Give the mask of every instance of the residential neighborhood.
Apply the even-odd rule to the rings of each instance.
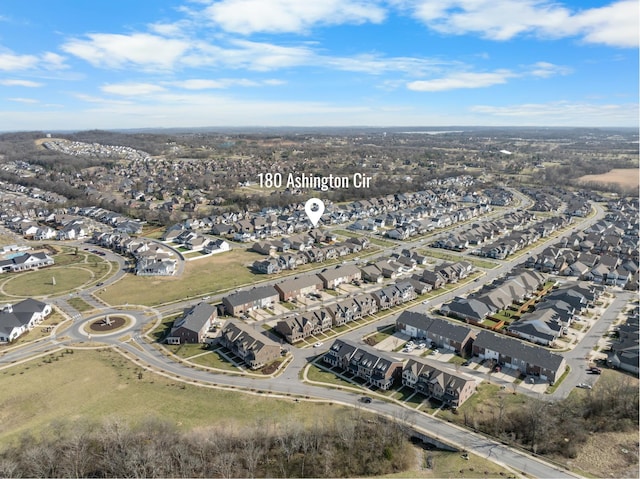
[[[484,146],[467,151],[458,132],[421,137],[395,132],[348,136],[294,134],[284,137],[194,135],[180,143],[169,132],[153,153],[145,151],[142,134],[136,148],[54,137],[40,140],[35,160],[0,164],[0,236],[0,283],[2,360],[6,371],[34,360],[44,369],[70,355],[92,351],[91,360],[113,353],[112,365],[135,364],[124,370],[129,390],[163,381],[166,393],[178,391],[188,403],[194,388],[206,387],[230,396],[246,392],[252,402],[275,397],[297,422],[307,401],[373,412],[415,418],[417,439],[430,438],[426,431],[444,428],[436,446],[452,447],[464,465],[471,450],[462,438],[469,427],[508,452],[531,450],[534,446],[510,424],[539,403],[550,443],[559,419],[546,413],[567,400],[580,405],[604,396],[601,388],[622,387],[638,377],[639,200],[621,191],[552,184],[551,169],[565,161],[541,140],[524,153],[516,148],[512,136],[483,136]],[[377,186],[359,191],[261,187],[256,180],[262,169],[319,175],[330,166],[369,175]],[[74,174],[57,170],[45,159],[54,153],[79,162]],[[304,204],[313,196],[326,206],[316,225],[307,217]],[[448,150],[449,134],[459,139],[458,150]]]

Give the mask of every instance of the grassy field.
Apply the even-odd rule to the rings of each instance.
[[[334,373],[330,371],[320,368],[314,364],[309,364],[307,371],[307,378],[312,381],[335,385],[340,386],[356,388],[359,386],[343,379],[339,377]]]
[[[316,418],[345,414],[349,409],[338,406],[264,398],[251,395],[186,385],[141,370],[113,351],[76,351],[71,354],[57,353],[52,357],[41,358],[22,365],[0,371],[3,386],[0,392],[0,402],[3,406],[0,425],[0,444],[16,440],[26,431],[44,429],[60,418],[71,420],[97,420],[108,417],[118,417],[134,423],[153,416],[174,422],[185,430],[214,424],[227,426],[252,425],[265,421],[276,424],[284,422],[288,419],[310,425]]]
[[[90,310],[94,308],[94,307],[85,301],[81,298],[77,296],[67,300],[67,304],[68,303],[75,309],[80,312],[82,312]]]
[[[115,271],[110,263],[101,257],[81,250],[75,255],[75,248],[65,247],[57,247],[61,251],[54,255],[55,265],[42,269],[8,274],[3,276],[2,289],[5,294],[0,294],[0,301],[8,301],[16,297],[23,298],[62,294],[83,286],[106,278],[110,271]]]
[[[473,454],[467,454],[468,459],[463,458],[462,454],[454,452],[431,450],[425,450],[416,446],[416,464],[415,469],[403,472],[382,476],[386,478],[481,478],[509,477],[510,473],[509,471],[492,462]],[[427,461],[428,457],[432,468],[426,467]]]
[[[462,254],[458,255],[445,252],[443,250],[435,248],[430,248],[421,250],[420,253],[428,256],[444,260],[450,262],[455,262],[466,261],[476,267],[488,269],[492,269],[500,266],[496,263],[490,261],[473,258]]]
[[[156,305],[169,302],[238,288],[262,279],[266,280],[268,276],[257,276],[250,271],[248,266],[256,260],[264,257],[259,254],[242,250],[233,250],[228,252],[186,263],[184,273],[178,277],[149,277],[128,275],[121,280],[98,293],[103,300],[111,304],[121,304],[126,303],[148,305]]]

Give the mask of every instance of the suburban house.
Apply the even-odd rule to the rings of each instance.
[[[272,286],[263,286],[259,287],[255,287],[249,290],[242,291],[238,291],[222,298],[222,303],[227,313],[234,316],[238,316],[254,310],[271,306],[279,301],[279,295],[277,290]]]
[[[520,319],[514,322],[508,327],[508,331],[522,338],[545,346],[549,346],[562,335],[563,324],[558,315],[554,310],[550,309],[540,310],[527,314]]]
[[[393,384],[395,379],[400,378],[402,373],[402,362],[386,354],[368,346],[360,345],[347,340],[337,339],[323,357],[323,361],[329,364],[333,367],[338,367],[349,373],[366,380],[369,385],[385,390],[389,389]]]
[[[275,285],[275,288],[278,292],[281,301],[288,301],[310,293],[316,293],[323,289],[323,281],[315,274],[309,274],[303,276],[287,279]]]
[[[502,365],[518,370],[522,373],[535,375],[554,384],[566,370],[566,362],[563,356],[551,352],[541,347],[528,344],[520,340],[492,333],[488,331],[480,331],[474,341],[472,348],[473,354],[483,359],[491,359]]]
[[[54,260],[44,252],[40,252],[38,253],[25,253],[21,255],[13,257],[13,258],[0,261],[0,272],[16,272],[29,270],[49,266],[54,264]]]
[[[32,329],[46,318],[52,311],[51,305],[29,298],[13,305],[6,305],[0,312],[0,342],[9,342],[13,341],[23,334]]]
[[[276,331],[284,337],[286,341],[292,344],[310,336],[319,334],[330,329],[333,323],[331,315],[324,309],[304,313],[300,315],[296,314],[279,321],[275,327]]]
[[[463,356],[468,356],[471,352],[471,347],[476,334],[474,330],[463,325],[455,324],[443,319],[431,317],[424,314],[411,311],[403,311],[396,321],[396,330],[413,338],[424,339],[429,340],[432,346],[453,351]]]
[[[485,303],[477,299],[473,298],[456,297],[450,302],[439,307],[439,312],[444,315],[461,319],[470,322],[480,322],[492,313],[496,312],[495,308],[491,308]]]
[[[617,333],[618,339],[611,344],[611,354],[609,358],[609,364],[614,367],[630,372],[637,375],[639,373],[640,333],[640,318],[639,314],[640,310],[637,306],[628,315],[626,321],[618,327]]]
[[[438,362],[412,358],[405,364],[402,374],[402,384],[413,389],[427,397],[434,398],[451,407],[456,408],[463,404],[475,391],[477,386],[476,381],[463,375],[450,370],[444,365]]]
[[[234,354],[240,358],[252,369],[257,369],[277,359],[281,354],[281,346],[260,332],[239,322],[233,321],[228,321],[222,330],[220,338],[220,343]]]
[[[217,308],[205,302],[202,302],[185,311],[182,317],[175,321],[170,333],[166,339],[167,344],[201,343],[204,342],[204,335],[210,328],[217,317]]]
[[[327,268],[317,275],[321,279],[325,289],[336,289],[341,284],[362,280],[362,272],[354,265],[341,265],[334,268]]]

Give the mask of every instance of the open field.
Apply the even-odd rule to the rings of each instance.
[[[0,371],[3,387],[0,391],[0,402],[3,406],[0,416],[0,444],[18,439],[23,432],[47,429],[50,424],[61,418],[72,420],[97,420],[108,417],[118,417],[128,422],[138,423],[152,415],[175,423],[184,430],[216,424],[231,427],[242,425],[251,426],[261,422],[280,424],[288,420],[310,424],[319,417],[337,417],[348,412],[348,408],[322,404],[265,398],[231,391],[224,391],[188,385],[143,371],[112,350],[76,351],[72,353],[59,353]]]
[[[258,277],[249,270],[248,266],[254,261],[264,257],[259,254],[238,249],[232,251],[191,262],[186,262],[184,273],[178,277],[149,277],[128,275],[121,280],[98,293],[103,300],[111,304],[121,304],[126,303],[148,305],[156,305],[164,303],[238,288],[261,279],[267,280],[268,276]]]
[[[579,178],[578,181],[583,182],[614,183],[623,187],[639,189],[640,185],[640,173],[638,169],[613,169],[605,174],[595,175],[586,175]]]

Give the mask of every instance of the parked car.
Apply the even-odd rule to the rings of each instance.
[[[592,386],[588,384],[584,383],[580,383],[575,387],[586,389],[592,389]]]
[[[598,375],[602,373],[602,371],[600,368],[593,366],[595,367],[591,367],[587,370],[592,374],[596,374]]]
[[[323,342],[319,342],[321,341],[317,342],[313,345],[314,348],[318,348],[322,346],[323,344]]]

